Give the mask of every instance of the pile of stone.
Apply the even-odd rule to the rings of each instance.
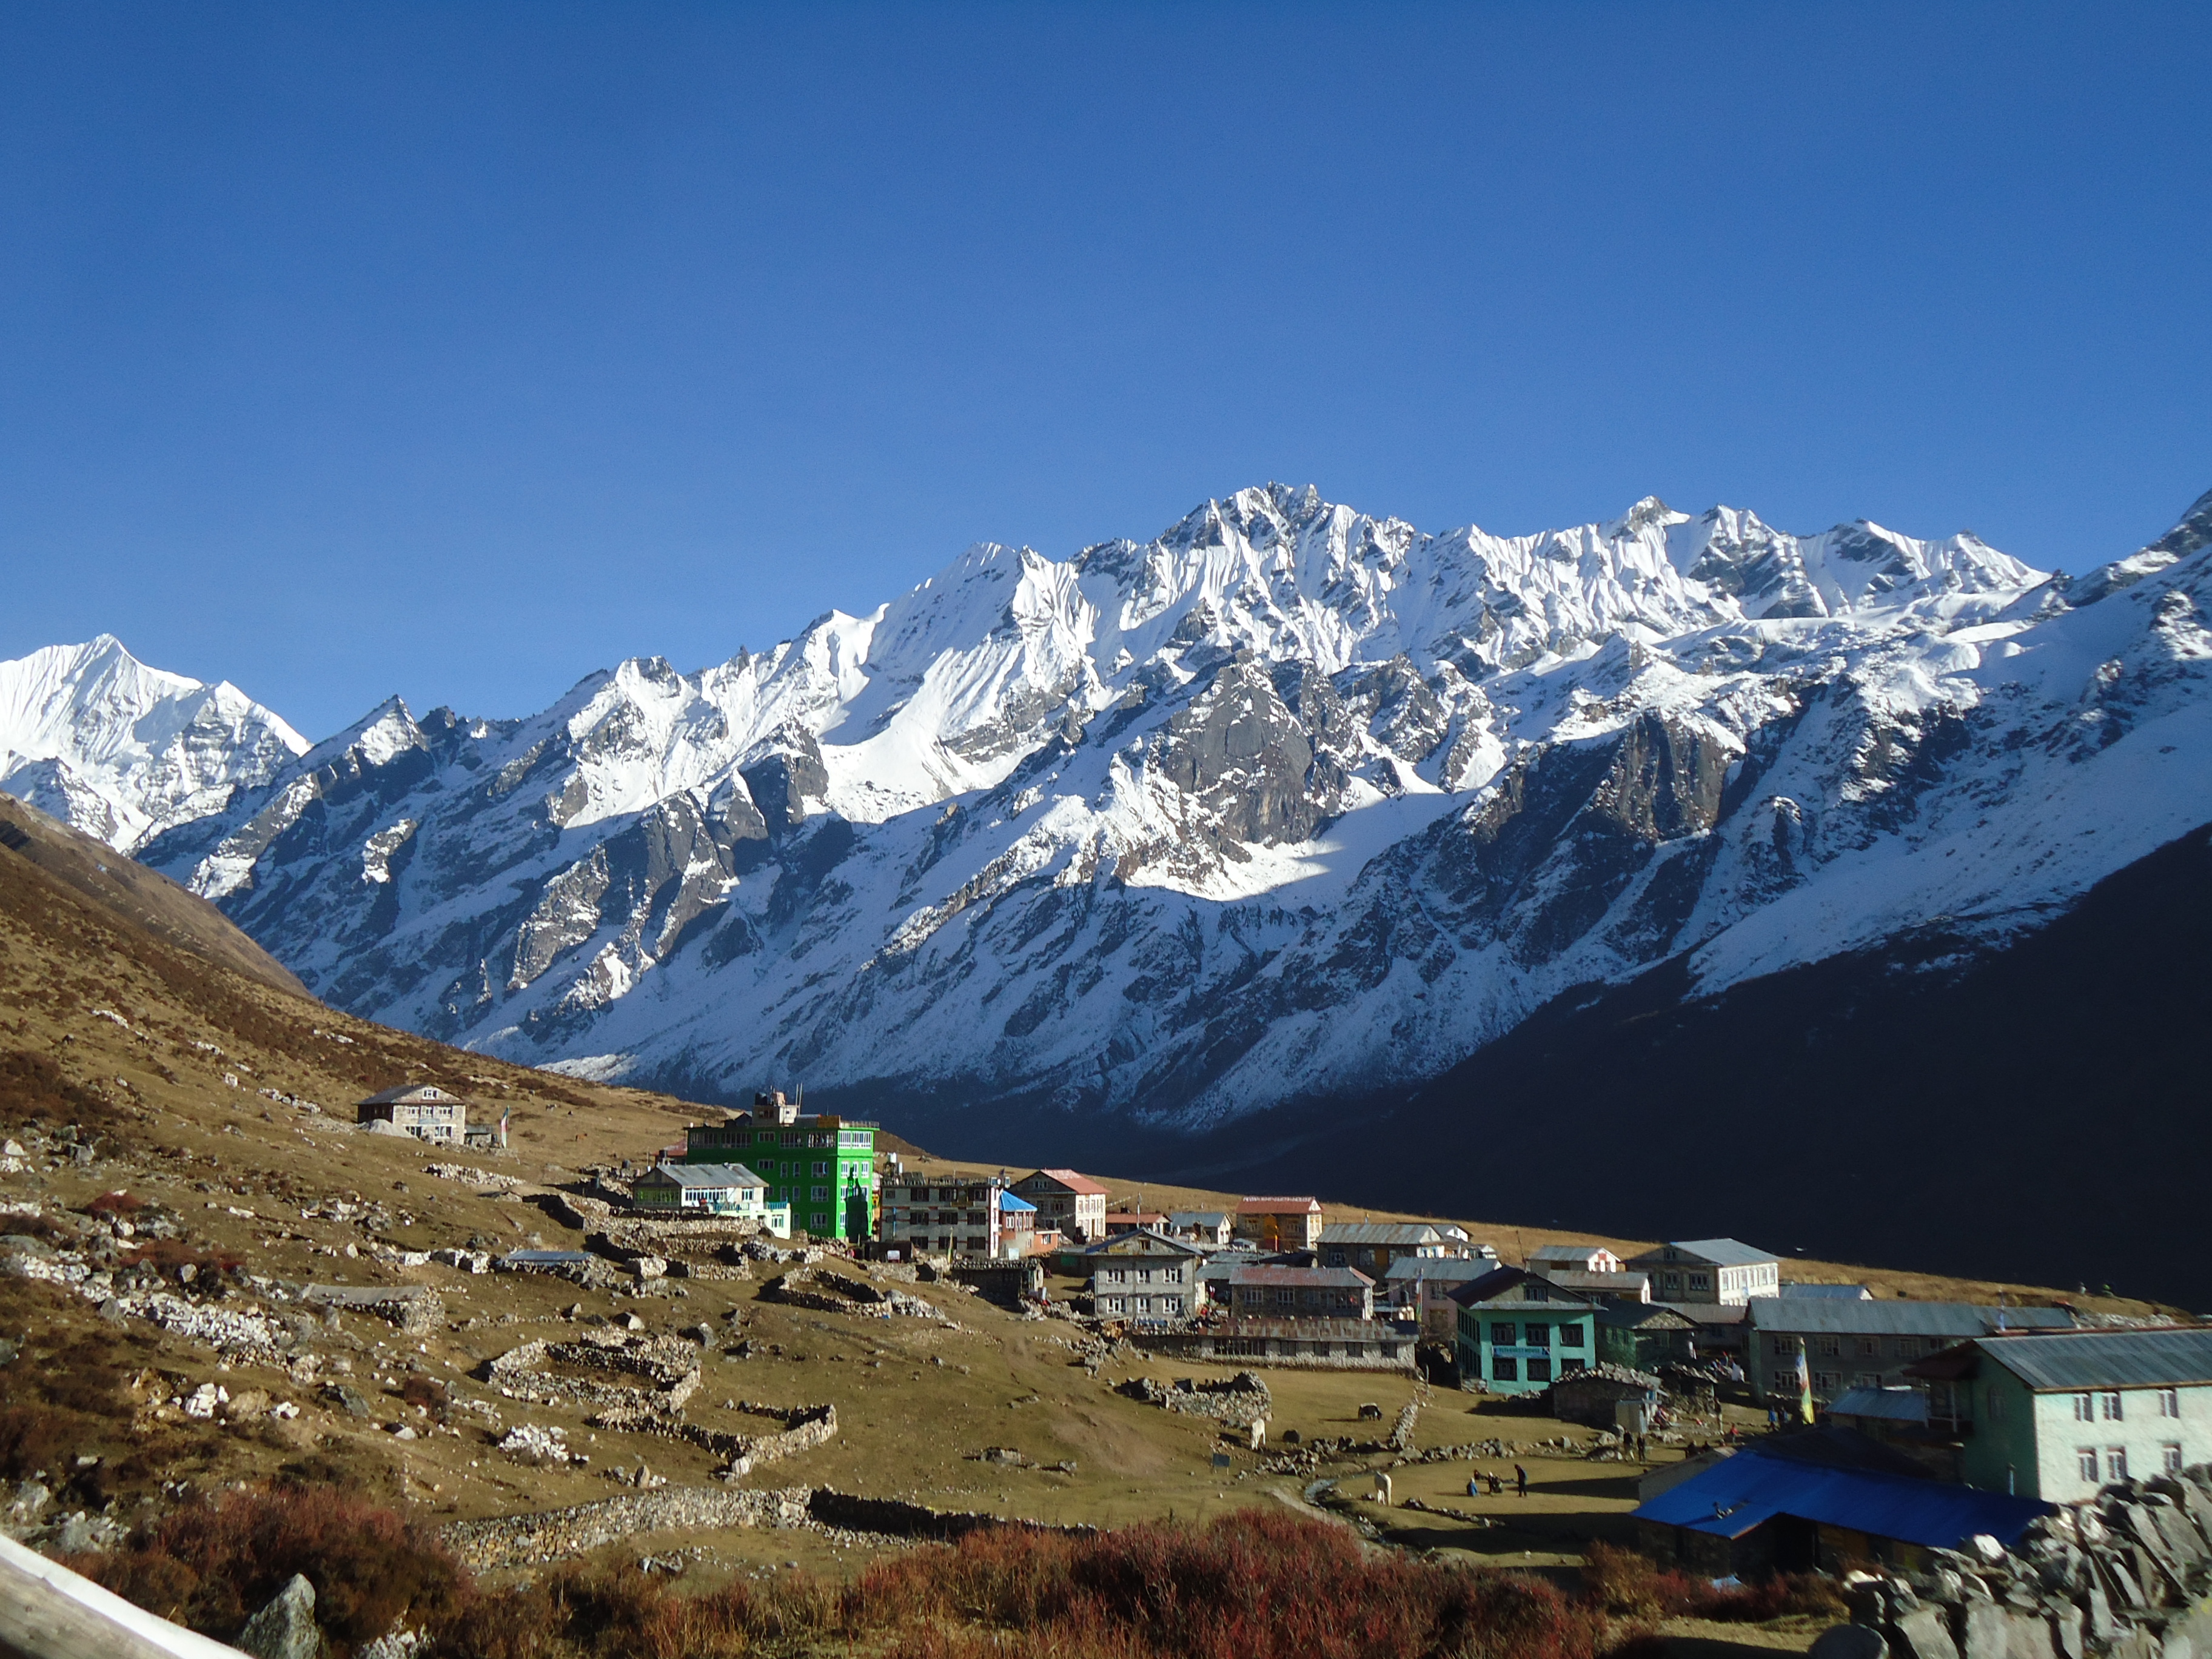
[[[515,1191],[525,1184],[520,1178],[512,1175],[488,1171],[465,1164],[451,1163],[434,1163],[426,1166],[425,1173],[439,1178],[476,1186],[481,1188]]]
[[[556,1425],[548,1427],[532,1423],[519,1424],[497,1443],[495,1449],[520,1462],[536,1467],[564,1465],[577,1459],[566,1444],[565,1430]]]
[[[386,1320],[407,1334],[423,1334],[442,1328],[445,1317],[444,1303],[433,1292],[420,1285],[358,1286],[308,1284],[301,1289],[299,1299],[306,1304],[363,1313]]]
[[[1256,1373],[1247,1370],[1227,1380],[1200,1382],[1183,1377],[1167,1386],[1146,1375],[1119,1384],[1115,1391],[1126,1397],[1168,1410],[1218,1420],[1228,1427],[1246,1429],[1267,1419],[1273,1404],[1267,1383]]]
[[[1910,1659],[2164,1659],[2212,1650],[2212,1466],[2198,1465],[2178,1474],[2114,1483],[2088,1503],[2033,1522],[2014,1551],[1985,1536],[1975,1539],[1971,1552],[1935,1551],[1929,1572],[1865,1578],[1848,1589],[1854,1624],[1880,1631],[1891,1653]]]

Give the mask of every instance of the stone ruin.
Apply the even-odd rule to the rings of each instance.
[[[618,1329],[587,1332],[577,1341],[532,1340],[485,1364],[482,1374],[506,1398],[540,1404],[562,1403],[591,1408],[592,1427],[682,1441],[708,1450],[725,1462],[717,1477],[726,1482],[744,1478],[757,1466],[822,1444],[837,1433],[836,1407],[829,1404],[785,1407],[732,1401],[728,1408],[771,1422],[776,1426],[746,1435],[687,1422],[682,1413],[701,1382],[700,1350],[693,1340],[679,1336],[648,1336]]]
[[[878,1317],[910,1316],[951,1327],[955,1322],[933,1304],[916,1295],[871,1283],[867,1279],[817,1265],[797,1267],[765,1284],[758,1293],[757,1300],[828,1312]]]
[[[2212,1465],[2198,1465],[2178,1474],[2114,1483],[2089,1502],[2032,1522],[2016,1548],[2008,1551],[1990,1537],[1977,1538],[1971,1552],[1934,1551],[1931,1571],[1869,1577],[1846,1587],[1854,1626],[1877,1631],[1897,1659],[2187,1659],[2212,1650]]]
[[[1183,1377],[1167,1386],[1149,1376],[1139,1376],[1117,1385],[1115,1392],[1132,1399],[1171,1411],[1212,1419],[1231,1428],[1247,1429],[1268,1419],[1273,1401],[1266,1382],[1255,1371],[1245,1370],[1227,1380],[1202,1382]]]

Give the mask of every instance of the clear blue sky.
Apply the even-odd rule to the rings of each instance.
[[[153,663],[240,685],[319,737],[397,690],[416,708],[518,714],[624,654],[660,653],[686,669],[785,636],[827,608],[870,609],[984,538],[1066,554],[1090,540],[1153,534],[1204,497],[1277,477],[1425,526],[1524,531],[1613,514],[1646,492],[1693,511],[1727,500],[1800,531],[1863,515],[1923,535],[1968,527],[2032,562],[2083,569],[2155,535],[2212,482],[2212,7],[1630,4],[1286,6],[175,5],[9,7],[0,23],[0,656],[112,630]]]

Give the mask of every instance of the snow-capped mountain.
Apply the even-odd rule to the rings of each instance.
[[[145,666],[112,637],[104,635],[85,645],[49,647],[0,665],[0,788],[127,853],[164,830],[223,811],[237,792],[264,787],[309,745],[282,720],[225,682],[211,685]]]
[[[1436,536],[1274,485],[1206,504],[1152,543],[1103,543],[1065,561],[986,544],[866,617],[829,613],[787,643],[689,675],[648,658],[586,678],[549,710],[514,722],[414,714],[398,700],[142,847],[139,856],[209,896],[323,996],[351,1011],[522,1060],[737,1097],[764,1082],[1132,1114],[1190,1128],[1293,1098],[1434,1076],[1571,986],[1623,979],[1684,952],[1708,989],[1871,942],[1935,919],[1992,942],[2052,917],[2095,880],[2212,817],[2206,599],[2212,496],[2160,543],[2076,581],[2032,569],[1966,534],[1924,542],[1864,522],[1796,537],[1732,507],[1690,517],[1647,498],[1614,522],[1511,538],[1468,528]]]

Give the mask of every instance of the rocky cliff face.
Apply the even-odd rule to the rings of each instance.
[[[931,1088],[1200,1125],[1304,1094],[1435,1075],[1567,987],[1625,977],[1685,951],[1710,987],[1861,945],[1933,917],[1992,939],[2055,914],[2094,880],[2212,815],[2212,732],[2205,728],[2204,502],[2169,538],[2079,582],[2033,570],[1966,535],[1925,543],[1864,523],[1796,538],[1729,507],[1691,518],[1648,499],[1613,523],[1510,538],[1469,529],[1435,536],[1276,486],[1208,503],[1152,543],[1109,542],[1066,562],[987,545],[867,617],[830,614],[787,643],[690,675],[646,659],[591,677],[538,716],[497,723],[388,706],[143,848],[143,857],[208,895],[324,995],[353,1011],[529,1061],[738,1094],[769,1079],[834,1088]]]

